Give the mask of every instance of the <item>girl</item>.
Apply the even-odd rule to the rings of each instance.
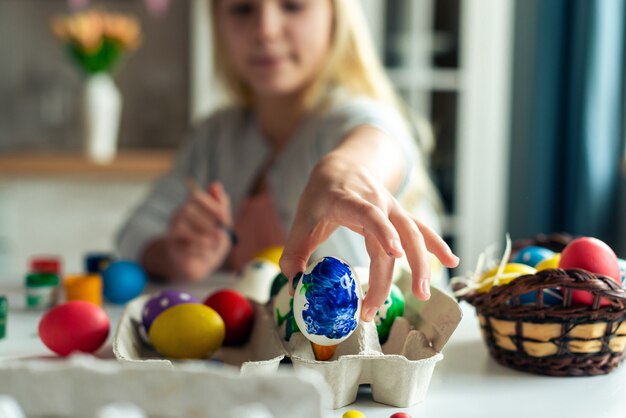
[[[121,255],[138,259],[150,274],[169,279],[200,280],[219,268],[238,269],[260,250],[274,244],[285,247],[280,263],[283,273],[291,279],[304,270],[312,252],[340,257],[354,265],[370,265],[370,288],[363,302],[362,320],[371,321],[389,293],[394,259],[406,255],[412,271],[412,292],[423,301],[430,296],[428,252],[434,253],[445,266],[454,267],[459,262],[442,239],[400,205],[397,198],[407,190],[417,191],[422,203],[428,203],[428,178],[405,119],[400,115],[398,102],[367,37],[364,19],[357,0],[212,0],[212,16],[216,72],[232,98],[232,105],[212,115],[197,131],[191,143],[182,150],[171,172],[158,181],[146,201],[138,208],[121,231],[118,242]],[[185,185],[189,178],[206,188],[189,193]],[[233,226],[240,239],[234,247],[228,231]]]

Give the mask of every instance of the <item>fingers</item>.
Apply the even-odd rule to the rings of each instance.
[[[407,216],[400,210],[394,210],[390,215],[390,219],[396,227],[402,241],[412,273],[412,292],[419,300],[428,300],[430,297],[430,268],[427,249],[423,236],[413,219]]]
[[[383,304],[388,296],[390,291],[392,281],[392,277],[395,259],[387,254],[374,236],[366,233],[365,240],[366,248],[371,259],[369,279],[369,288],[366,296],[363,302],[361,314],[361,319],[367,322],[372,321],[378,310]]]
[[[230,198],[225,191],[221,182],[216,181],[209,184],[207,190],[208,194],[216,200],[220,205],[222,209],[223,213],[223,224],[228,225],[232,225],[232,217],[230,207]]]
[[[174,224],[187,223],[197,233],[206,235],[214,233],[219,227],[232,224],[232,217],[230,211],[230,198],[224,190],[220,182],[212,182],[207,188],[207,193],[203,192],[199,187],[194,187],[190,198],[178,211],[173,222]]]
[[[324,225],[318,224],[311,228],[308,222],[299,222],[295,221],[287,239],[281,258],[279,262],[282,273],[289,279],[289,284],[290,294],[293,295],[294,289],[294,278],[305,270],[309,259],[314,250],[324,241],[328,238],[335,228],[328,224]]]
[[[347,205],[340,209],[343,212],[339,216],[341,224],[348,224],[355,214],[357,214],[357,223],[362,226],[362,236],[366,233],[371,234],[377,239],[385,253],[393,257],[401,257],[404,253],[398,233],[389,219],[381,209],[374,205],[363,200],[360,202],[353,202],[352,205]]]
[[[411,217],[419,229],[423,236],[426,247],[428,251],[434,254],[441,262],[445,267],[453,268],[457,266],[459,262],[459,258],[453,254],[451,250],[447,244],[437,233],[433,231],[427,226],[416,219]]]
[[[195,205],[200,212],[208,219],[221,225],[230,225],[230,210],[229,205],[226,204],[225,199],[219,192],[210,187],[212,191],[213,195],[199,190],[193,192],[189,203]]]

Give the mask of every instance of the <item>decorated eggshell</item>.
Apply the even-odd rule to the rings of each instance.
[[[545,259],[537,264],[535,267],[537,271],[539,271],[549,269],[555,269],[559,267],[559,263],[561,255],[560,253],[555,253],[554,255],[549,258]]]
[[[288,283],[288,278],[280,272],[274,279],[271,285],[270,290],[270,300],[276,296],[283,287],[285,285]]]
[[[581,237],[570,242],[561,253],[561,257],[558,268],[567,269],[579,268],[595,274],[607,276],[621,284],[621,272],[617,257],[611,248],[605,243],[598,239],[590,237]],[[576,290],[572,290],[572,302],[587,305],[593,304],[594,297],[591,292]],[[608,305],[610,303],[605,299],[601,299],[600,306]]]
[[[312,342],[321,345],[335,345],[347,339],[357,327],[360,315],[362,299],[362,289],[356,275],[348,263],[333,257],[325,257],[311,264],[299,279],[295,292],[293,307],[295,320],[301,332]]]
[[[266,303],[269,299],[271,286],[275,278],[280,272],[279,267],[273,262],[263,259],[256,258],[250,261],[244,268],[241,273],[240,278],[234,288],[251,300],[261,303]]]
[[[272,305],[273,316],[278,329],[280,337],[286,341],[290,340],[292,334],[299,331],[298,327],[295,321],[293,310],[293,298],[289,293],[289,286],[283,286],[273,300]]]
[[[539,263],[546,259],[552,257],[555,253],[548,249],[542,247],[534,246],[528,246],[521,249],[517,254],[511,261],[513,263],[517,263],[524,264],[529,266],[534,267]]]
[[[534,274],[537,272],[534,268],[524,264],[516,263],[509,263],[505,265],[501,275],[497,277],[499,267],[495,267],[487,272],[480,278],[477,292],[482,293],[489,292],[494,285],[500,285],[507,284],[518,277],[529,274]]]
[[[405,301],[404,297],[397,285],[392,284],[390,294],[377,312],[374,319],[376,326],[380,343],[383,344],[387,341],[393,323],[397,317],[401,317],[404,315]]]
[[[156,318],[149,331],[149,337],[152,344],[159,353],[166,357],[176,359],[201,359],[211,355],[222,346],[225,335],[225,324],[217,312],[211,308],[202,304],[180,304],[165,311]]]
[[[145,331],[148,333],[153,322],[162,312],[174,306],[185,303],[201,303],[198,299],[185,292],[174,290],[165,290],[150,298],[146,303],[142,311],[142,323]]]

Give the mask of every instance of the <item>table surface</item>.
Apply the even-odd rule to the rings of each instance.
[[[626,418],[626,367],[622,366],[607,376],[567,378],[547,377],[518,372],[501,366],[491,359],[480,336],[477,320],[471,307],[462,303],[464,318],[443,351],[444,359],[436,365],[426,401],[411,408],[394,408],[372,401],[367,387],[361,388],[356,404],[326,413],[327,418],[340,418],[346,410],[359,410],[369,418],[387,418],[397,412],[407,412],[413,417],[459,418],[488,418],[567,417]],[[43,312],[24,309],[23,289],[17,284],[0,281],[0,293],[8,295],[10,307],[6,338],[0,341],[0,359],[25,358],[49,356],[50,352],[37,337],[37,326]],[[117,324],[122,314],[123,307],[106,304],[105,309],[109,315],[113,328]],[[110,346],[111,335],[107,344],[98,354],[101,358],[114,358]]]

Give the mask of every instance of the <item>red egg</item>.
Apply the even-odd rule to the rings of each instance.
[[[39,336],[47,347],[61,356],[66,356],[75,351],[91,353],[99,349],[106,340],[110,329],[110,322],[108,316],[102,308],[92,303],[81,301],[70,301],[52,309],[43,316],[39,324]]]
[[[574,240],[568,244],[562,252],[558,268],[567,269],[577,268],[586,270],[592,273],[609,277],[619,284],[621,275],[617,257],[613,250],[605,243],[599,239],[588,237],[583,237]],[[589,305],[593,304],[593,295],[589,292],[576,290],[572,292],[572,302]],[[605,299],[601,299],[601,307],[610,303]]]
[[[238,345],[242,344],[248,339],[251,332],[254,320],[254,311],[252,305],[244,295],[237,291],[230,289],[223,289],[211,294],[203,303],[213,309],[222,317],[225,325],[225,334],[224,345]]]

